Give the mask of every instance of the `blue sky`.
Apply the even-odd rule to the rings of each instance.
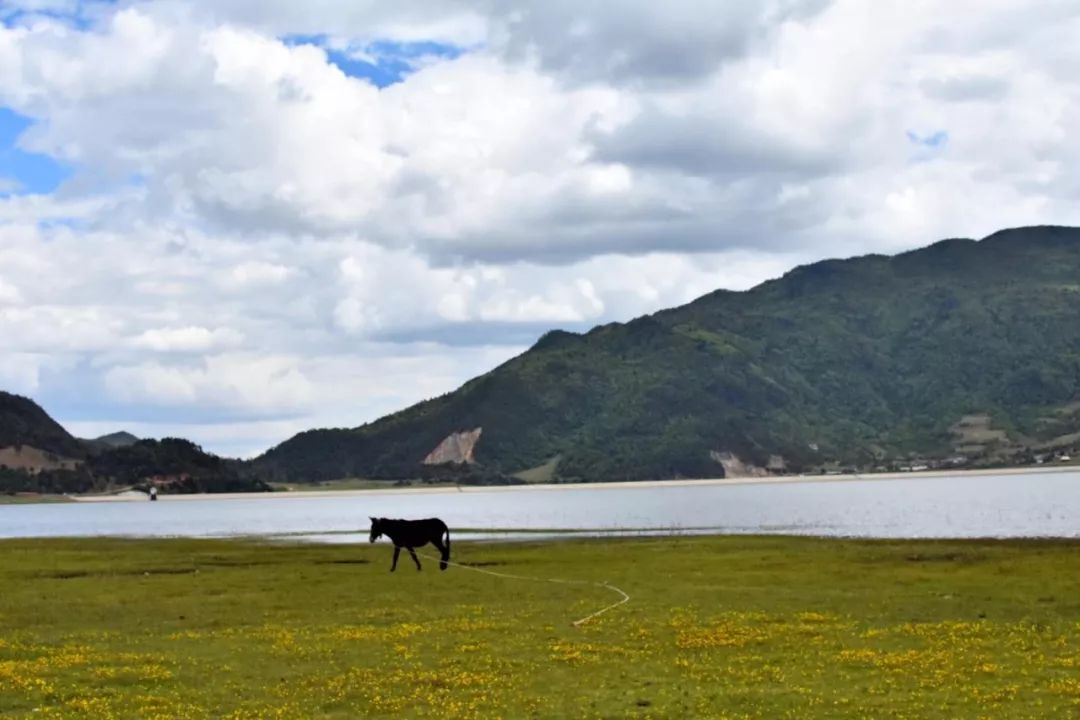
[[[26,152],[18,148],[18,141],[23,132],[32,124],[32,120],[0,105],[0,196],[15,193],[49,193],[58,187],[72,173],[69,168],[45,155]]]
[[[66,12],[60,9],[44,7],[34,8],[29,10],[18,7],[19,3],[8,3],[0,0],[0,23],[10,27],[30,22],[35,18],[46,17],[61,21],[79,30],[86,30],[92,26],[94,14],[102,10],[106,10],[117,4],[117,0],[77,0],[73,5],[73,12]]]
[[[326,50],[328,60],[349,76],[368,80],[377,87],[382,88],[399,82],[416,69],[417,63],[426,58],[451,59],[459,56],[464,49],[451,45],[429,41],[404,43],[400,42],[378,41],[354,49],[344,50],[333,48],[333,44],[326,35],[290,35],[283,39],[289,45],[311,44]],[[367,61],[364,57],[371,58],[375,62]]]
[[[929,135],[922,136],[914,131],[908,130],[906,134],[910,142],[915,145],[934,149],[938,149],[942,148],[948,143],[949,137],[949,133],[944,130],[939,130]]]

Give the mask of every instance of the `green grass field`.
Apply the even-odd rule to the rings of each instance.
[[[457,543],[454,559],[493,571],[614,583],[632,595],[631,602],[578,629],[570,622],[618,599],[603,588],[500,579],[454,567],[442,574],[429,559],[419,574],[406,557],[391,576],[389,546],[274,545],[235,541],[60,540],[0,542],[0,717],[53,718],[405,718],[1080,718],[1080,542],[869,542],[761,537],[725,537],[506,544]]]
[[[72,499],[62,495],[42,494],[21,494],[13,495],[0,493],[0,505],[19,504],[60,503],[67,503],[74,502]]]

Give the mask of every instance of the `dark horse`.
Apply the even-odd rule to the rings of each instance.
[[[421,565],[413,549],[430,543],[441,552],[440,570],[445,570],[450,556],[450,540],[448,527],[442,520],[435,518],[412,520],[377,518],[372,517],[370,540],[373,544],[383,533],[395,544],[391,572],[395,571],[401,548],[407,549],[417,566],[417,571],[421,570]],[[445,534],[445,544],[442,540]]]

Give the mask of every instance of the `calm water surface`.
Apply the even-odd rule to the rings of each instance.
[[[667,532],[766,533],[866,537],[1080,537],[1080,472],[1061,472],[793,483],[758,485],[710,485],[491,490],[454,493],[387,492],[319,497],[281,496],[180,501],[48,504],[0,506],[0,537],[100,536],[183,537],[254,535],[282,535],[354,541],[357,537],[343,533],[367,529],[368,516],[409,517],[439,516],[456,528],[648,530]]]

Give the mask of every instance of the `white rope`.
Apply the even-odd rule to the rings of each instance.
[[[630,596],[621,589],[609,583],[584,580],[578,580],[555,578],[545,578],[493,571],[473,566],[458,563],[425,553],[415,553],[420,557],[434,561],[444,562],[448,565],[495,577],[511,579],[569,585],[580,585],[600,587],[616,593],[621,596],[619,600],[571,623],[576,627],[630,601]],[[395,546],[396,548],[410,550],[403,546]]]

